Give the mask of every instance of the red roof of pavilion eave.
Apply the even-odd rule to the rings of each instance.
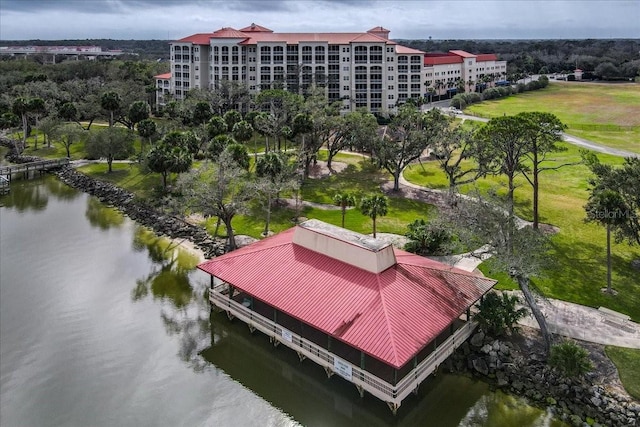
[[[293,228],[232,252],[202,263],[198,267],[258,299],[389,365],[400,368],[425,346],[433,340],[495,284],[494,280],[453,268],[444,264],[394,248],[397,264],[377,274],[356,267],[292,243]]]

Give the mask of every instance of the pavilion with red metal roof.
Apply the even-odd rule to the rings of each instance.
[[[394,248],[391,244],[316,220],[309,220],[285,231],[201,264],[197,267],[211,275],[210,302],[230,315],[245,321],[251,329],[258,329],[270,336],[275,345],[281,343],[296,350],[301,359],[309,358],[324,367],[328,375],[335,373],[356,385],[361,394],[367,391],[388,403],[394,413],[403,399],[471,334],[475,326],[469,316],[471,307],[496,284],[494,280]]]

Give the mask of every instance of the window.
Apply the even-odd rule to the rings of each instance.
[[[368,62],[367,53],[367,47],[365,46],[357,46],[354,48],[355,58],[355,63],[366,63]]]
[[[350,87],[348,86],[343,86],[343,90],[345,91],[349,91],[350,89]]]
[[[275,46],[273,49],[273,62],[277,64],[282,64],[284,61],[284,48],[281,46]]]
[[[269,46],[262,46],[261,49],[261,62],[267,62],[267,63],[271,62],[271,47]]]
[[[316,46],[315,49],[315,62],[317,63],[321,63],[325,62],[325,48],[322,46]]]
[[[310,46],[303,46],[302,49],[302,63],[307,63],[307,64],[312,62],[312,47]]]
[[[382,47],[378,46],[372,46],[370,49],[370,62],[373,63],[382,63]]]
[[[394,71],[394,67],[393,66],[389,66],[388,69],[388,71]]]
[[[388,96],[388,100],[389,99],[391,100],[395,98],[394,94],[389,94]]]
[[[388,90],[394,90],[394,85],[388,85]]]

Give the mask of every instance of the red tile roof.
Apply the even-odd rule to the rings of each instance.
[[[397,264],[377,274],[370,272],[318,253],[291,242],[296,227],[201,264],[197,267],[213,275],[260,300],[397,369],[402,366],[443,331],[470,306],[495,284],[494,280],[453,268],[426,258],[395,249]]]
[[[156,75],[155,74],[154,79],[159,79],[157,80],[164,79],[162,80],[171,78],[171,73],[166,73],[164,74]]]
[[[460,56],[464,58],[474,58],[477,56],[475,55],[462,50],[450,50],[449,52],[456,55]]]
[[[423,55],[426,53],[424,52],[419,50],[404,46],[400,45],[396,45],[396,52],[399,54],[406,54]]]
[[[245,32],[268,32],[272,33],[274,31],[265,27],[252,23],[251,25],[241,29],[238,31]]]
[[[235,38],[244,39],[248,37],[248,35],[242,32],[230,27],[224,27],[212,33],[211,38]]]
[[[389,32],[391,31],[381,26],[377,26],[375,27],[370,29],[366,32]]]
[[[211,36],[212,38],[212,33],[198,33],[193,35],[177,40],[177,42],[186,43],[190,43],[200,45],[209,45],[210,41]]]
[[[372,28],[369,32],[347,33],[276,33],[269,29],[252,23],[250,26],[237,30],[233,28],[227,27],[222,28],[212,33],[198,33],[176,41],[181,42],[203,45],[208,45],[211,38],[235,38],[246,39],[239,44],[249,45],[253,45],[259,42],[283,42],[289,44],[297,44],[301,42],[326,42],[329,44],[348,44],[352,42],[372,42],[377,43],[384,42],[391,45],[396,45],[396,43],[371,32],[389,31],[381,27]],[[402,53],[424,53],[419,51],[411,50]]]

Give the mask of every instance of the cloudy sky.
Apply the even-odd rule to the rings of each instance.
[[[558,38],[640,38],[640,0],[398,0],[392,1],[358,0],[73,0],[0,0],[0,40],[109,38],[114,39],[176,39],[200,32],[210,32],[225,26],[241,28],[254,22],[278,32],[359,32],[379,25],[391,30],[390,38],[401,39],[433,38],[438,39]]]

